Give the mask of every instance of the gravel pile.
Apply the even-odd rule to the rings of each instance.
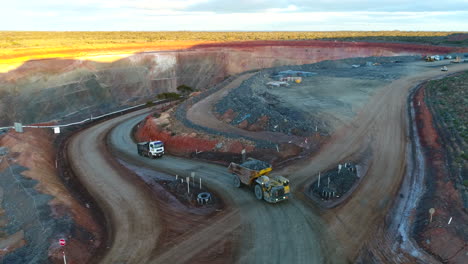
[[[272,166],[269,163],[262,161],[254,159],[249,159],[240,165],[251,170],[259,171],[268,168]]]
[[[52,243],[57,243],[59,238],[66,237],[72,232],[73,226],[73,221],[69,216],[65,216],[57,218],[52,216],[53,214],[48,203],[54,198],[51,196],[39,193],[35,188],[38,182],[23,176],[22,173],[28,169],[17,165],[13,165],[0,172],[0,187],[3,192],[2,207],[5,211],[4,217],[8,224],[0,229],[4,233],[10,235],[23,230],[25,239],[28,244],[8,254],[2,258],[3,263],[15,264],[34,263],[48,263],[48,250]]]
[[[400,67],[393,67],[402,63],[411,62],[422,59],[417,56],[401,56],[397,57],[377,57],[355,58],[332,61],[324,61],[313,64],[293,66],[284,66],[273,68],[263,70],[242,83],[239,88],[234,89],[225,97],[215,105],[215,111],[222,115],[230,109],[239,114],[231,121],[232,125],[237,126],[246,119],[249,124],[255,123],[263,116],[268,116],[268,121],[264,130],[276,132],[281,132],[290,135],[305,136],[309,136],[316,132],[317,127],[319,133],[326,134],[328,133],[329,124],[310,113],[306,113],[298,107],[289,104],[287,105],[281,97],[273,94],[271,89],[275,89],[268,86],[267,83],[274,80],[270,77],[277,75],[279,72],[288,70],[312,72],[319,76],[360,79],[367,80],[392,81],[401,77],[404,72]],[[315,77],[304,77],[305,80]]]
[[[194,104],[221,89],[238,77],[238,75],[235,75],[228,78],[222,82],[218,84],[212,88],[194,97],[188,99],[178,106],[175,112],[175,117],[187,127],[201,131],[210,134],[217,135],[229,138],[237,139],[242,138],[255,142],[257,148],[272,148],[277,146],[269,141],[259,140],[247,137],[240,136],[236,134],[230,133],[221,132],[213,129],[200,126],[193,123],[186,118],[186,114],[189,108]],[[254,70],[249,72],[255,72]]]
[[[265,75],[270,76],[263,71],[258,73],[242,83],[239,88],[234,89],[215,106],[215,111],[222,114],[231,109],[238,113],[237,117],[232,120],[231,124],[236,126],[245,120],[250,124],[257,122],[263,115],[269,118],[265,129],[269,131],[280,132],[290,135],[308,135],[306,132],[317,125],[311,117],[294,108],[284,106],[280,98],[268,92],[269,88],[266,84]]]
[[[290,135],[309,136],[317,132],[321,134],[328,134],[329,125],[324,120],[303,111],[293,106],[284,104],[282,98],[273,94],[266,83],[274,79],[269,78],[281,71],[289,70],[313,72],[321,76],[351,78],[369,80],[378,80],[391,81],[399,78],[403,74],[401,68],[392,66],[420,60],[420,56],[401,56],[397,57],[376,57],[354,58],[332,61],[324,61],[313,64],[293,66],[283,66],[262,70],[244,82],[237,88],[232,91],[215,105],[215,111],[222,115],[230,109],[239,114],[232,120],[231,124],[236,126],[245,120],[250,124],[255,124],[262,116],[267,116],[268,120],[265,127],[266,131],[281,132]],[[192,105],[221,89],[239,75],[228,78],[219,84],[195,97],[190,98],[180,105],[175,112],[175,117],[186,126],[206,133],[236,139],[243,137],[230,133],[226,133],[199,126],[187,120],[186,115],[188,109]],[[251,138],[244,138],[254,142],[257,148],[274,148],[275,144],[268,141],[258,140]],[[304,78],[315,78],[313,76]]]
[[[327,199],[333,199],[338,198],[342,196],[352,188],[355,183],[359,178],[357,176],[357,172],[355,164],[347,163],[345,167],[343,164],[341,170],[335,169],[329,171],[321,175],[320,185],[318,185],[318,180],[311,186],[313,194],[320,198]]]

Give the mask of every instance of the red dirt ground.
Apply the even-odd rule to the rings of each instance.
[[[279,163],[283,163],[292,157],[296,157],[304,150],[298,145],[285,143],[278,146],[280,152],[270,150],[262,151],[258,150],[252,145],[244,143],[238,140],[220,137],[213,139],[209,139],[201,138],[199,134],[195,133],[190,133],[190,130],[184,127],[177,129],[189,132],[180,133],[173,135],[172,129],[160,128],[151,114],[146,117],[136,130],[134,135],[136,140],[140,142],[152,140],[159,140],[163,141],[167,152],[177,156],[189,157],[195,152],[210,152],[230,154],[235,155],[239,155],[244,148],[246,152],[260,157],[264,155],[266,159],[272,159]],[[252,124],[249,128],[255,125],[254,129],[261,129],[262,124],[267,120],[265,116],[257,123]],[[211,161],[225,163],[226,159],[216,160],[216,155],[210,158]],[[222,148],[216,148],[218,143],[222,143]]]
[[[296,40],[294,41],[255,41],[235,42],[213,43],[202,44],[193,46],[192,48],[220,48],[228,47],[242,49],[264,46],[280,46],[309,47],[355,47],[360,49],[364,49],[369,47],[378,48],[394,49],[396,51],[423,51],[429,53],[447,53],[455,51],[467,50],[467,48],[461,48],[438,46],[419,44],[395,43],[386,43],[364,42],[351,42],[331,41],[309,40]]]
[[[416,112],[416,121],[418,125],[418,131],[424,151],[427,167],[429,185],[434,185],[433,188],[429,187],[429,191],[434,192],[429,195],[429,199],[425,203],[429,202],[435,210],[432,223],[424,223],[421,232],[417,235],[419,244],[427,251],[445,263],[468,263],[467,244],[457,231],[457,227],[468,224],[468,215],[462,211],[463,206],[462,199],[458,191],[456,190],[452,181],[450,181],[449,174],[446,166],[443,146],[440,143],[439,135],[433,125],[433,119],[432,115],[424,101],[425,91],[422,87],[414,97],[413,102],[416,106],[420,103]],[[449,217],[453,217],[452,223],[448,226]]]
[[[164,184],[168,183],[161,183],[149,185],[158,201],[158,208],[162,215],[161,217],[163,230],[158,243],[158,252],[165,252],[185,238],[186,234],[202,229],[208,225],[214,217],[226,213],[224,209],[224,204],[220,203],[209,209],[187,203],[187,201],[174,201],[174,197]],[[232,259],[234,257],[231,245],[234,240],[235,233],[231,233],[220,241],[216,241],[211,247],[197,253],[197,256],[189,263],[208,263],[212,264],[223,263],[228,259]],[[197,213],[186,211],[185,205],[193,211],[199,211]],[[176,196],[184,196],[179,194]]]
[[[157,126],[153,119],[151,115],[147,116],[142,125],[136,132],[135,135],[136,140],[140,142],[145,141],[156,140],[160,140],[164,142],[166,151],[172,154],[181,155],[186,155],[193,152],[198,151],[209,151],[213,149],[218,142],[213,140],[207,140],[199,138],[193,137],[189,135],[184,136],[180,135],[172,135],[170,131],[167,131]]]
[[[308,40],[299,40],[295,41],[255,41],[233,42],[217,42],[213,43],[195,42],[170,42],[147,44],[149,43],[140,43],[104,48],[70,49],[64,48],[51,50],[35,49],[22,49],[13,54],[0,54],[0,64],[8,65],[17,61],[27,62],[10,72],[4,79],[8,81],[13,81],[31,74],[42,72],[47,73],[62,73],[80,67],[91,69],[94,67],[92,62],[85,60],[73,60],[77,57],[101,55],[130,54],[137,54],[142,52],[159,51],[197,50],[202,51],[232,49],[231,52],[240,51],[256,53],[263,49],[267,49],[272,47],[309,48],[313,53],[299,53],[293,59],[301,64],[310,63],[330,59],[348,58],[354,54],[361,54],[360,51],[367,50],[366,55],[373,56],[415,53],[424,55],[441,53],[462,52],[467,52],[468,48],[437,46],[420,44],[392,43],[351,42]],[[265,68],[261,65],[246,65],[254,62],[247,62],[242,59],[236,62],[232,57],[233,61],[228,69],[227,75],[257,68]],[[326,51],[334,48],[343,49],[336,54]],[[274,53],[279,51],[275,51],[269,56],[285,57]],[[292,54],[298,51],[288,50]]]
[[[226,48],[226,47],[242,49],[263,46],[298,46],[333,47],[346,47],[352,45],[361,48],[365,48],[370,46],[378,48],[380,47],[391,48],[396,50],[411,51],[419,51],[423,50],[429,53],[446,53],[459,49],[451,47],[425,45],[421,44],[383,43],[361,42],[347,42],[331,41],[309,40],[296,40],[292,41],[253,41],[231,42],[217,42],[207,43],[191,41],[152,43],[153,44],[143,43],[137,43],[129,45],[123,45],[114,47],[100,48],[86,48],[82,49],[72,48],[65,48],[49,49],[45,51],[42,49],[25,49],[19,50],[14,54],[4,54],[0,56],[0,60],[12,59],[22,57],[30,57],[53,53],[62,54],[70,54],[70,56],[74,56],[82,54],[97,54],[108,53],[131,52],[156,51],[161,50],[175,50],[197,48]]]

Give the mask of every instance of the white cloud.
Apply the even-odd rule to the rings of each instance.
[[[298,11],[298,7],[294,5],[290,5],[285,8],[274,8],[266,9],[266,12],[270,13],[274,13],[289,12]]]
[[[331,30],[389,30],[468,31],[468,0],[455,0],[444,2],[431,0],[421,1],[393,0],[369,1],[347,0],[343,1],[327,0],[239,0],[233,1],[211,0],[84,0],[77,1],[64,0],[25,0],[21,1],[9,1],[2,6],[2,16],[0,16],[0,30],[197,30],[243,30],[247,31],[266,30],[298,30],[302,31]]]

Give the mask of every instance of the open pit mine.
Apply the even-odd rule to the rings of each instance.
[[[201,44],[186,48],[119,54],[117,59],[103,61],[100,55],[77,58],[31,60],[0,74],[0,259],[5,263],[219,263],[468,263],[468,201],[466,109],[468,74],[468,48],[417,44],[322,41],[253,41],[245,42]]]

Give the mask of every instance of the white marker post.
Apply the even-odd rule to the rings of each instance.
[[[187,190],[189,194],[190,192],[189,186],[190,184],[190,177],[186,177],[187,185]]]
[[[429,210],[430,218],[430,222],[429,223],[433,222],[432,221],[433,214],[435,213],[435,209],[434,208],[430,208]]]
[[[191,172],[191,174],[193,185],[195,185],[195,178],[194,180],[195,176],[195,172]]]
[[[200,187],[199,187],[201,191],[202,187],[202,180],[203,179],[199,178],[199,183]]]
[[[449,226],[452,220],[452,217],[451,216],[448,222],[448,224]]]
[[[66,243],[66,240],[64,239],[59,239],[59,243],[61,247],[65,247]],[[65,252],[64,248],[63,250],[63,256],[64,264],[67,264]]]
[[[318,180],[318,186],[316,187],[320,187],[320,173],[319,171]]]

